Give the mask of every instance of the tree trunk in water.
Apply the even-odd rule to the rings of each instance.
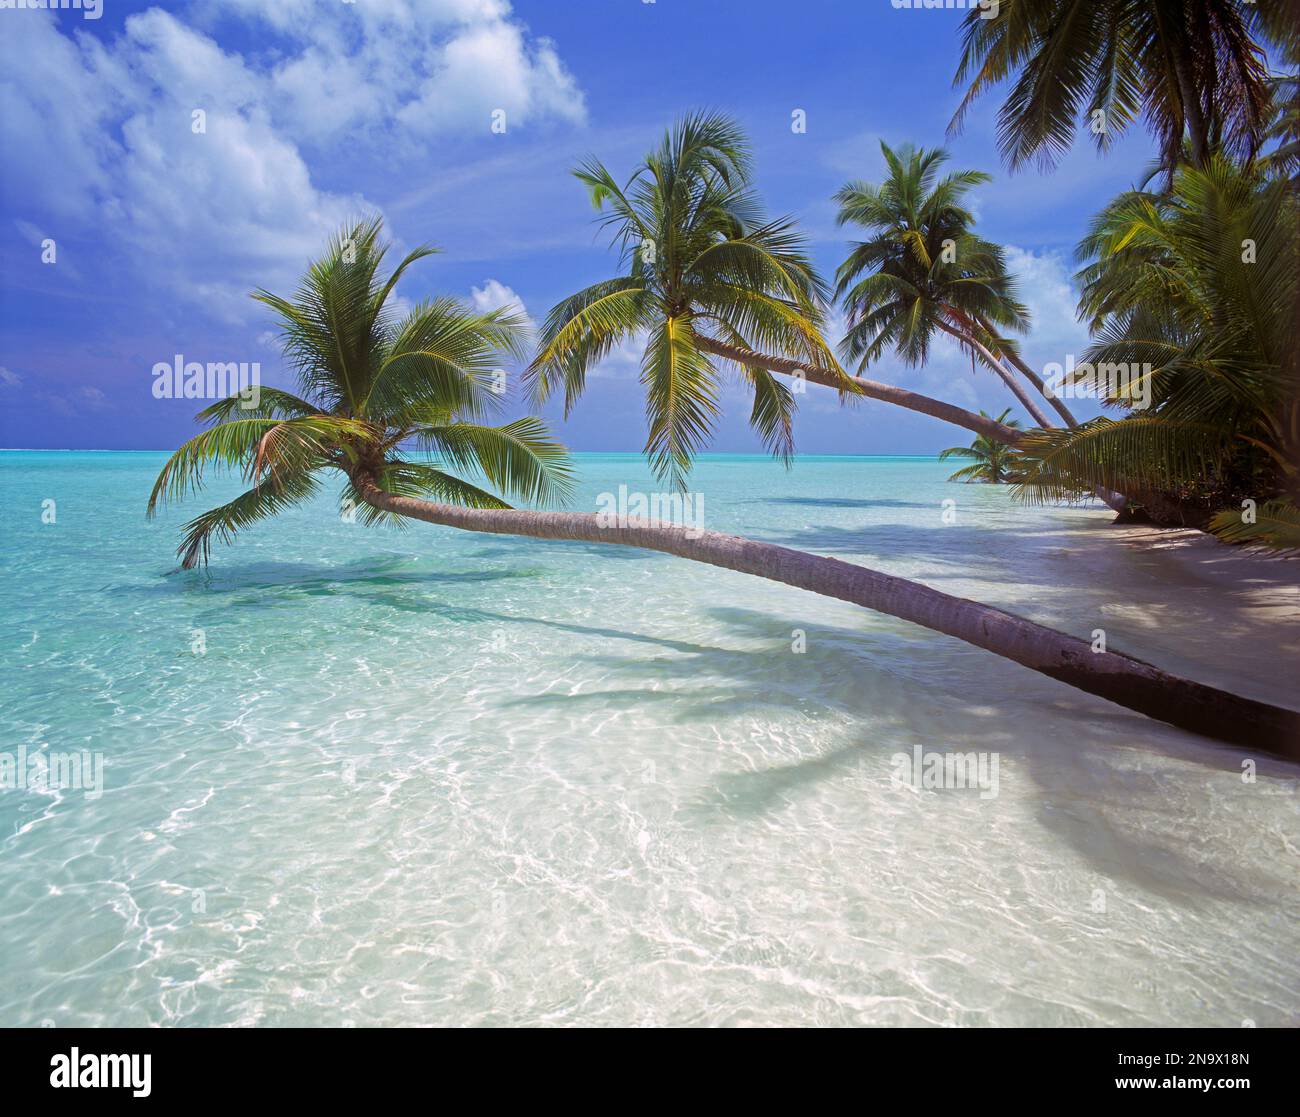
[[[425,522],[479,532],[629,546],[658,551],[779,582],[882,612],[957,638],[1090,693],[1196,734],[1300,760],[1300,713],[1170,675],[1143,661],[1115,652],[1093,652],[1091,644],[1004,611],[850,563],[745,538],[641,521],[605,526],[596,514],[470,509],[390,494],[378,489],[371,477],[359,474],[352,481],[361,497],[378,509]]]
[[[1020,382],[1014,377],[982,343],[973,336],[939,321],[939,328],[953,337],[962,345],[969,347],[981,356],[992,371],[999,376],[1025,408],[1038,427],[1050,429],[1053,425],[1050,419]]]

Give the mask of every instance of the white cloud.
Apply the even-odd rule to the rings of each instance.
[[[206,11],[216,27],[232,8],[277,30],[288,48],[244,57],[159,8],[130,16],[116,40],[64,35],[57,20],[38,18],[7,21],[0,91],[7,109],[0,117],[0,147],[25,153],[6,168],[11,197],[33,199],[33,210],[119,242],[156,281],[229,321],[244,321],[256,312],[246,295],[254,286],[289,287],[329,234],[351,219],[377,209],[363,197],[327,191],[314,180],[299,143],[363,141],[371,130],[400,129],[411,137],[456,127],[488,130],[479,113],[488,105],[507,109],[510,127],[545,118],[583,119],[582,97],[548,41],[531,39],[506,4],[495,0],[370,0],[357,4],[318,4],[311,0],[234,0]],[[205,113],[204,131],[193,130],[194,110]]]
[[[15,388],[20,387],[22,382],[21,378],[6,367],[0,365],[0,386]]]
[[[306,0],[268,4],[261,0],[224,0],[221,9],[266,23],[288,38],[293,48],[270,72],[277,121],[308,143],[395,125],[412,139],[455,131],[489,133],[493,110],[505,110],[508,130],[550,119],[581,124],[586,114],[583,95],[549,39],[532,37],[503,0],[367,0],[354,4],[321,4]]]
[[[1041,371],[1043,363],[1062,362],[1066,353],[1081,354],[1089,343],[1088,329],[1076,318],[1077,294],[1072,278],[1073,269],[1059,253],[1037,253],[1010,245],[1006,247],[1008,270],[1019,279],[1019,296],[1029,309],[1032,324],[1029,333],[1022,343],[1022,351],[1027,363]]]
[[[17,109],[2,115],[0,146],[26,151],[26,157],[10,164],[14,197],[40,198],[67,228],[79,218],[82,228],[114,236],[158,280],[228,319],[246,317],[252,285],[289,282],[330,231],[367,206],[362,199],[337,196],[317,189],[295,145],[277,132],[261,104],[259,79],[240,59],[159,9],[128,18],[125,33],[108,48],[89,36],[67,39],[53,19],[8,20],[5,94],[17,97]],[[195,108],[206,112],[206,131],[196,134],[191,125]]]
[[[475,286],[471,288],[471,301],[476,311],[483,313],[500,309],[507,309],[526,318],[531,322],[532,320],[523,301],[514,290],[495,279],[488,278],[482,288]]]

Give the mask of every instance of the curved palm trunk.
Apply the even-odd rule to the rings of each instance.
[[[954,405],[895,386],[852,375],[839,375],[829,370],[803,364],[796,360],[758,353],[705,336],[696,336],[699,350],[742,364],[746,364],[789,376],[799,375],[809,382],[843,391],[846,383],[858,394],[890,403],[954,424],[1008,445],[1014,445],[1022,436],[1021,432],[987,417],[976,414]]]
[[[857,565],[741,537],[636,521],[620,526],[604,526],[595,514],[469,509],[384,493],[366,476],[356,476],[352,482],[363,499],[381,510],[426,522],[478,532],[611,544],[654,550],[787,584],[898,617],[959,639],[1128,708],[1195,733],[1300,760],[1300,713],[1170,675],[1143,661],[1115,652],[1093,653],[1090,643],[988,606]]]
[[[1007,358],[1026,378],[1057,412],[1068,426],[1076,426],[1079,422],[1062,400],[1054,393],[1049,393],[1042,378],[1016,354],[1007,351]]]
[[[1045,383],[1040,375],[1028,365],[1020,356],[1010,349],[1005,349],[1006,357],[1025,377],[1043,397],[1050,403],[1068,427],[1077,426],[1077,420],[1070,410],[1056,394],[1047,392]],[[987,321],[981,319],[980,324],[990,335],[995,333]]]
[[[939,328],[953,337],[961,344],[970,347],[984,359],[992,371],[999,376],[1029,413],[1036,425],[1042,428],[1049,428],[1053,426],[1051,419],[1039,406],[1032,396],[1025,388],[979,340],[966,332],[939,321]]]
[[[895,404],[928,416],[952,423],[1013,448],[1023,436],[1022,432],[987,417],[973,413],[957,406],[894,386],[853,375],[838,375],[832,371],[802,364],[796,360],[757,353],[705,336],[697,336],[697,345],[702,351],[742,364],[747,364],[785,375],[800,375],[810,382],[842,390],[846,381],[857,394]],[[1098,489],[1094,494],[1117,513],[1122,513],[1128,504],[1124,495]]]
[[[1054,393],[1049,393],[1043,380],[1019,355],[1008,349],[1005,356],[1056,410],[1069,428],[1078,425],[1078,420],[1060,398]],[[1094,495],[1113,510],[1122,515],[1128,510],[1128,498],[1122,494],[1098,487],[1092,490]],[[981,320],[981,325],[988,333],[993,334],[991,326],[985,321]]]

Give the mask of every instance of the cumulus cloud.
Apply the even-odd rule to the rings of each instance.
[[[471,288],[471,302],[477,312],[484,313],[500,309],[506,309],[527,319],[531,322],[531,318],[523,301],[514,290],[495,279],[488,278],[482,288],[475,286]]]
[[[246,294],[253,286],[287,287],[328,235],[350,219],[378,210],[362,196],[323,189],[300,150],[317,142],[361,142],[371,131],[398,130],[415,137],[452,129],[487,129],[485,113],[503,107],[511,127],[548,118],[581,120],[582,97],[548,41],[534,40],[499,0],[368,0],[364,3],[321,5],[311,0],[228,0],[220,8],[198,9],[199,23],[213,29],[232,11],[275,29],[276,50],[242,56],[173,14],[154,8],[128,17],[123,33],[108,41],[78,31],[65,35],[56,19],[7,20],[0,84],[7,111],[0,116],[0,147],[25,153],[5,171],[11,197],[29,199],[32,212],[120,243],[152,279],[231,322],[254,314]]]
[[[494,111],[504,111],[507,129],[548,120],[582,123],[586,114],[583,95],[549,39],[532,37],[504,0],[366,0],[362,3],[324,5],[308,0],[267,4],[260,0],[223,0],[220,10],[267,24],[294,45],[270,71],[277,120],[308,142],[322,142],[376,128],[401,132],[413,139],[460,131],[489,131]]]
[[[1045,362],[1062,362],[1066,353],[1081,354],[1089,343],[1088,329],[1075,317],[1078,297],[1073,280],[1073,268],[1061,254],[1052,252],[1037,253],[1014,246],[1006,246],[1008,270],[1018,277],[1020,299],[1028,307],[1031,318],[1031,329],[1021,348],[1028,364],[1039,369]]]
[[[53,19],[8,20],[6,97],[16,98],[17,110],[2,114],[0,145],[27,153],[8,168],[14,195],[54,213],[61,227],[113,238],[158,281],[227,318],[243,317],[251,285],[289,279],[332,229],[366,206],[364,200],[319,191],[295,145],[276,131],[259,99],[259,81],[241,59],[159,9],[128,18],[125,33],[108,47],[86,34],[69,40]],[[199,126],[194,111],[205,114]]]

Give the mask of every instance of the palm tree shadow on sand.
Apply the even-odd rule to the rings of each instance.
[[[1189,839],[1185,821],[1198,804],[1186,802],[1187,765],[1214,779],[1240,779],[1242,755],[1039,677],[1026,678],[1017,668],[954,641],[931,638],[905,622],[877,617],[862,628],[808,623],[795,616],[735,607],[712,608],[707,615],[747,648],[680,640],[612,626],[596,626],[455,604],[435,598],[436,586],[455,584],[463,575],[362,577],[356,568],[339,578],[321,577],[331,593],[357,596],[378,606],[429,615],[460,625],[537,626],[589,641],[625,641],[642,651],[633,656],[576,651],[569,657],[626,684],[578,694],[546,692],[505,701],[503,709],[580,708],[585,704],[645,707],[654,702],[661,718],[681,726],[766,711],[840,738],[805,759],[723,774],[684,809],[684,824],[704,828],[767,818],[828,781],[863,777],[890,779],[890,756],[919,742],[939,751],[997,752],[1006,778],[1031,780],[1039,800],[1034,817],[1054,839],[1065,844],[1104,880],[1186,903],[1210,900],[1265,904],[1274,891],[1241,873],[1237,854],[1206,848]],[[1070,722],[1068,732],[1016,736],[1004,726],[1024,723],[1048,710]],[[1258,778],[1295,779],[1296,767],[1260,757]],[[875,727],[867,740],[838,729],[844,721],[868,718]],[[808,653],[792,655],[788,633],[802,625],[808,632]],[[970,701],[971,689],[1016,696],[1011,702]],[[1176,761],[1179,768],[1143,763],[1153,754]],[[483,582],[513,575],[484,572]]]

